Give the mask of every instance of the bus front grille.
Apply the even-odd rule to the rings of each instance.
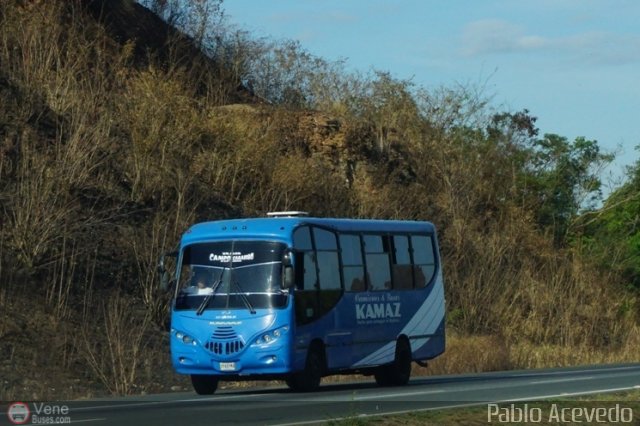
[[[218,326],[214,331],[212,335],[212,339],[217,340],[229,340],[236,339],[237,335],[232,327],[228,326]]]
[[[240,351],[245,347],[243,342],[236,333],[232,326],[218,326],[214,331],[209,341],[205,344],[205,348],[217,355],[229,355],[234,354]]]
[[[236,353],[240,351],[244,348],[244,343],[240,339],[236,340],[223,342],[217,341],[209,341],[205,344],[205,348],[217,355],[228,355]]]

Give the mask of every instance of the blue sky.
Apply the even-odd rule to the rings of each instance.
[[[366,72],[372,68],[390,72],[397,78],[408,79],[427,88],[458,85],[484,85],[486,96],[492,96],[494,106],[501,110],[516,111],[526,108],[538,119],[537,124],[542,133],[555,133],[573,139],[578,136],[597,140],[603,149],[616,152],[617,160],[607,173],[620,178],[624,166],[634,163],[640,155],[634,148],[640,144],[640,1],[634,0],[464,0],[268,0],[225,0],[223,6],[229,22],[256,35],[280,39],[297,39],[311,53],[330,60],[346,59],[349,68]]]

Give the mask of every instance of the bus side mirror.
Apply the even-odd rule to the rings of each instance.
[[[283,280],[282,285],[283,289],[289,289],[293,287],[295,280],[292,258],[292,253],[287,250],[283,256],[282,265],[283,263]]]
[[[284,267],[283,288],[285,289],[289,289],[293,287],[294,283],[294,271],[292,266],[286,266]]]

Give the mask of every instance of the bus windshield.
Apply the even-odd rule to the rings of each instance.
[[[176,309],[196,309],[199,314],[206,309],[248,308],[251,312],[255,308],[285,307],[287,294],[281,290],[282,256],[286,246],[282,243],[263,241],[231,241],[192,244],[184,248],[179,276],[178,292],[176,296]]]

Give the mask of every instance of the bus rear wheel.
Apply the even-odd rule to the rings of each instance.
[[[290,377],[285,380],[288,387],[295,391],[302,392],[308,392],[316,390],[319,386],[321,381],[323,370],[323,361],[318,349],[310,349],[308,353],[304,370],[297,373],[293,373]]]
[[[202,395],[210,395],[214,394],[217,389],[219,380],[216,376],[210,375],[197,375],[193,374],[195,375],[191,375],[191,379],[192,385],[197,394]]]
[[[394,361],[390,364],[379,367],[375,371],[374,376],[377,384],[381,386],[399,386],[406,385],[409,381],[411,373],[411,363],[412,361],[410,345],[406,339],[402,339],[397,341]]]

